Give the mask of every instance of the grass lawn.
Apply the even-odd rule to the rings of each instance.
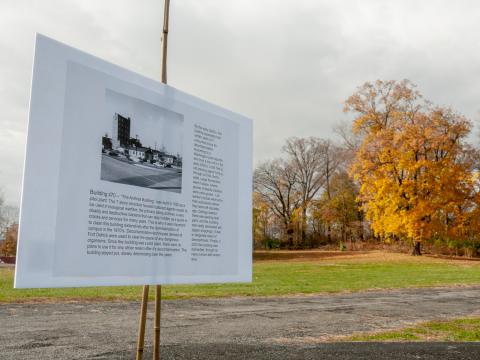
[[[330,252],[325,256],[318,252],[322,256],[306,258],[302,257],[285,260],[263,260],[254,262],[254,275],[252,283],[163,286],[162,297],[166,299],[176,299],[198,297],[261,296],[324,293],[373,289],[480,284],[480,262],[472,261],[457,261],[379,252],[355,253],[347,254]],[[37,289],[13,290],[13,268],[0,268],[0,302],[12,302],[89,299],[96,300],[138,300],[141,296],[141,286],[120,287],[71,288],[55,289]]]
[[[373,342],[383,341],[387,342],[394,341],[458,341],[466,342],[471,341],[476,342],[480,341],[480,318],[471,318],[467,319],[460,319],[445,321],[432,321],[420,324],[416,326],[402,329],[370,334],[357,335],[341,340],[354,341],[375,341]]]

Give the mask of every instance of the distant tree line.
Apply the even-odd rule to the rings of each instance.
[[[0,193],[0,255],[7,256],[15,256],[17,247],[18,227],[18,208],[5,204],[3,196]]]
[[[472,122],[449,108],[435,105],[425,100],[409,80],[397,81],[378,81],[362,85],[345,103],[344,111],[354,115],[353,123],[344,123],[335,129],[342,140],[336,143],[331,140],[313,137],[287,139],[278,158],[259,164],[254,172],[253,219],[253,234],[256,247],[311,248],[326,244],[354,245],[358,241],[374,241],[388,244],[397,243],[410,244],[413,255],[420,255],[422,244],[437,252],[453,252],[458,255],[476,255],[480,250],[480,151],[466,141],[472,130]]]

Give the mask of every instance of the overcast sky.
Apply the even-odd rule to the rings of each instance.
[[[422,0],[341,0],[172,0],[168,79],[170,84],[177,88],[250,117],[254,119],[254,163],[277,155],[284,139],[290,136],[307,136],[332,137],[332,125],[348,117],[342,113],[342,103],[361,83],[378,79],[411,79],[427,97],[438,104],[450,105],[473,120],[477,119],[480,106],[480,3],[475,0]],[[20,194],[26,132],[34,34],[39,32],[152,78],[159,78],[160,42],[163,0],[1,0],[0,7],[0,186],[8,203],[18,205]]]

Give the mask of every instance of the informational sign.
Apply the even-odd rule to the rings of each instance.
[[[16,288],[224,282],[251,282],[252,270],[251,251],[252,123],[249,119],[45,37],[37,34],[21,210],[15,284]]]

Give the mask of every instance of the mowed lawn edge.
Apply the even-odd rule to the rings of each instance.
[[[287,261],[283,260],[255,261],[253,269],[253,283],[208,284],[190,285],[169,285],[162,288],[162,299],[180,299],[210,297],[252,296],[252,297],[298,295],[363,291],[363,290],[470,285],[480,285],[480,262],[452,261],[422,257],[413,257],[401,254],[384,254],[379,252],[372,254],[353,255],[345,258],[325,258],[308,261]],[[100,287],[47,289],[13,289],[13,278],[14,270],[10,268],[0,268],[0,303],[23,302],[85,300],[106,300],[113,301],[138,300],[141,295],[141,286]]]
[[[370,333],[357,334],[339,339],[339,341],[350,342],[350,341],[359,342],[410,342],[414,341],[423,342],[427,341],[446,342],[476,342],[480,341],[480,317],[473,317],[471,318],[466,318],[424,322],[411,326],[399,329]]]

